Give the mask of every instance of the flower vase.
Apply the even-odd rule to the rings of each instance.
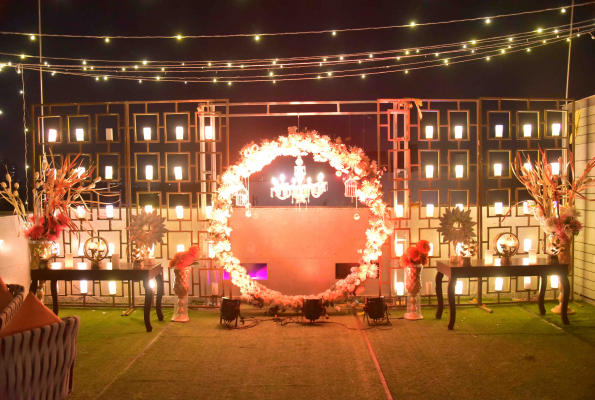
[[[559,251],[557,256],[558,258],[558,262],[561,264],[567,264],[568,266],[568,272],[570,275],[571,269],[571,253],[570,249],[571,245],[571,239],[564,241]]]
[[[188,303],[189,281],[189,276],[192,268],[174,268],[174,293],[179,297],[176,301],[172,318],[172,321],[177,322],[185,322],[189,321],[188,312]]]
[[[421,274],[423,267],[421,264],[406,268],[406,288],[408,292],[407,301],[407,311],[404,316],[405,319],[414,320],[424,319],[421,310],[421,294],[420,294],[422,285]]]
[[[49,261],[55,258],[55,244],[53,241],[45,239],[46,240],[29,240],[30,262],[30,269],[47,269]],[[38,281],[38,288],[36,293],[36,297],[43,302],[45,294],[45,285],[46,281]]]

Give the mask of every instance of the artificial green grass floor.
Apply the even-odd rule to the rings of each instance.
[[[172,309],[165,309],[165,321],[161,322],[152,314],[153,332],[145,333],[141,308],[128,317],[120,317],[121,310],[64,308],[59,315],[79,315],[81,320],[74,376],[74,390],[69,399],[229,399],[387,399],[363,334],[334,323],[319,326],[281,325],[268,321],[249,329],[230,331],[219,327],[218,310],[191,310],[189,323],[169,323]],[[393,399],[594,399],[595,392],[595,307],[587,304],[582,307],[572,304],[577,313],[570,316],[571,326],[562,326],[559,316],[548,312],[556,303],[547,302],[545,318],[539,316],[536,303],[493,306],[493,314],[471,307],[458,307],[455,331],[447,331],[448,309],[440,320],[435,320],[435,308],[423,308],[424,321],[397,320],[404,310],[391,310],[393,326],[389,329],[369,329],[366,333]],[[335,313],[329,319],[353,328],[357,327],[356,318],[349,312]],[[266,319],[262,311],[245,309],[243,315]]]

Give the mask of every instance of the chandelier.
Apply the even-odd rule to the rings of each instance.
[[[296,165],[294,168],[294,176],[290,183],[285,181],[285,177],[282,173],[278,181],[274,176],[272,180],[273,186],[271,189],[271,197],[276,197],[281,200],[292,198],[292,204],[308,204],[310,195],[318,199],[328,188],[328,183],[324,181],[324,177],[323,173],[319,173],[315,184],[309,176],[304,183],[306,176],[306,169],[300,154],[296,160]]]

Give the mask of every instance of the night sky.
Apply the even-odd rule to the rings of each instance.
[[[90,1],[44,0],[42,4],[42,33],[104,35],[187,35],[280,32],[379,26],[480,17],[569,5],[570,1],[519,0],[503,1],[351,1],[346,0],[306,1],[262,1],[244,0],[216,1],[148,0]],[[96,82],[93,78],[45,74],[44,79],[44,99],[46,103],[228,98],[231,102],[254,101],[343,100],[374,100],[378,98],[470,98],[504,96],[531,97],[564,97],[565,91],[568,44],[556,43],[531,52],[511,54],[488,63],[479,61],[417,71],[406,75],[399,73],[371,76],[366,79],[343,78],[297,82],[223,84],[150,82],[140,85],[135,81],[108,80]],[[197,61],[307,56],[376,51],[433,45],[512,34],[570,23],[569,9],[564,15],[558,11],[522,16],[497,19],[488,25],[481,21],[432,26],[347,33],[266,37],[257,42],[253,38],[165,39],[115,39],[106,44],[102,39],[43,38],[43,53],[47,56],[124,60],[162,60]],[[24,162],[24,147],[22,119],[21,75],[5,67],[0,74],[0,159],[22,166]],[[569,97],[579,99],[594,94],[595,41],[586,34],[573,41]],[[5,0],[0,3],[0,31],[37,32],[37,0]],[[31,41],[28,36],[0,35],[0,52],[38,55],[38,41]],[[39,102],[39,72],[26,71],[24,75],[27,113],[31,104]],[[595,4],[575,9],[575,22],[595,18]],[[0,56],[0,62],[19,62],[18,57]]]

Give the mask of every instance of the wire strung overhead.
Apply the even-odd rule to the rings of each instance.
[[[29,36],[32,41],[38,37],[75,38],[100,39],[107,43],[112,39],[173,39],[177,40],[188,39],[224,38],[245,37],[251,37],[259,41],[261,37],[272,36],[304,35],[313,34],[331,34],[333,37],[342,32],[353,32],[375,30],[381,30],[403,28],[407,28],[477,21],[483,21],[490,24],[492,20],[503,18],[541,13],[557,11],[564,13],[570,8],[576,8],[595,4],[595,0],[583,3],[572,5],[506,14],[434,22],[420,22],[412,21],[406,24],[375,27],[352,28],[340,29],[332,29],[308,31],[265,33],[249,33],[202,35],[183,35],[179,34],[171,35],[151,35],[139,36],[105,35],[87,35],[65,34],[45,34],[18,32],[0,31],[0,34],[7,35],[14,35]]]

